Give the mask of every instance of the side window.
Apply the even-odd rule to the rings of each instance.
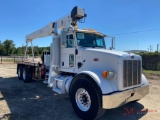
[[[97,46],[103,46],[103,42],[102,39],[98,38],[100,39],[96,39]]]
[[[74,67],[74,56],[75,55],[71,54],[69,56],[69,65],[70,67]]]
[[[67,43],[66,47],[69,48],[73,48],[74,46],[74,41],[72,33],[71,35],[67,35]]]

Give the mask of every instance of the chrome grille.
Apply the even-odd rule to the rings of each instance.
[[[139,60],[124,60],[123,65],[123,85],[124,87],[128,87],[140,84],[141,82],[141,61]]]

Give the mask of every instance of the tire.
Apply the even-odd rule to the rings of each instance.
[[[105,109],[102,109],[102,94],[100,89],[96,84],[92,83],[89,77],[80,78],[74,81],[73,82],[72,86],[71,84],[70,95],[72,106],[75,112],[81,119],[88,120],[98,119],[100,117],[105,113]]]
[[[29,69],[26,65],[23,69],[23,79],[24,83],[32,82],[31,81],[32,79],[30,70]]]
[[[20,66],[18,68],[18,79],[21,80],[23,79],[23,68],[24,67]]]

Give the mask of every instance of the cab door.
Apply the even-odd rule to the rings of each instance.
[[[75,62],[76,64],[75,49],[75,42],[74,35],[72,34],[65,34],[67,35],[60,38],[65,39],[64,37],[66,37],[66,41],[67,42],[62,42],[65,41],[65,40],[62,40],[61,48],[61,52],[60,56],[61,54],[60,67],[61,65],[60,69],[61,71],[70,72],[75,72],[75,66],[76,68]]]

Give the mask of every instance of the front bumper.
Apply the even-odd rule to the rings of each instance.
[[[102,97],[102,106],[104,109],[108,109],[115,108],[119,107],[129,102],[141,99],[142,98],[148,94],[149,90],[149,85],[145,85],[135,88],[127,90],[120,92],[112,93],[114,94],[104,95]]]

